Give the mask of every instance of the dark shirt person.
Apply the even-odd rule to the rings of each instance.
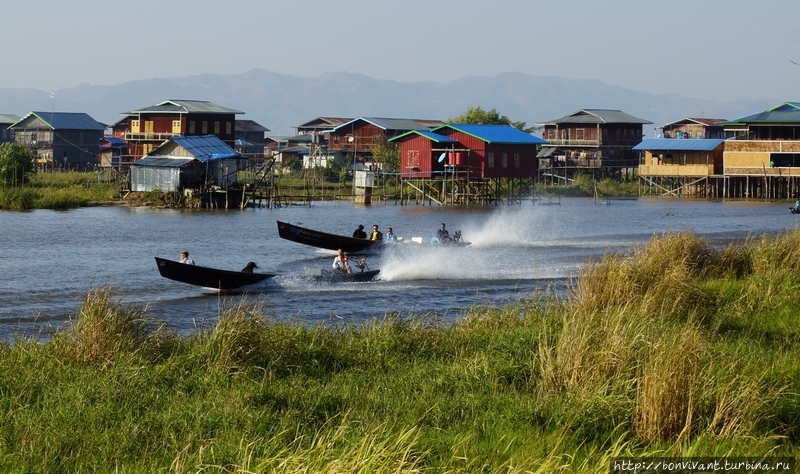
[[[249,261],[246,265],[241,271],[245,273],[254,273],[253,269],[258,268],[255,262]]]
[[[441,243],[447,242],[450,238],[449,233],[446,229],[445,223],[441,223],[441,225],[437,232],[437,237]]]
[[[383,239],[383,234],[377,229],[379,229],[377,225],[373,225],[372,232],[370,236],[370,240],[377,241],[382,241]]]
[[[357,238],[366,239],[367,237],[366,233],[363,231],[364,227],[363,225],[359,225],[357,229],[353,232],[353,238]]]

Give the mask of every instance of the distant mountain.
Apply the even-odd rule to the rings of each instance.
[[[284,75],[255,68],[243,74],[226,76],[209,74],[179,78],[140,80],[113,86],[82,85],[55,91],[55,98],[47,91],[31,89],[0,89],[0,113],[23,115],[31,111],[86,112],[101,123],[112,124],[122,117],[121,113],[171,99],[205,100],[245,112],[240,118],[255,120],[276,134],[289,135],[295,132],[294,126],[320,116],[347,117],[371,116],[380,117],[445,119],[462,114],[469,106],[493,109],[515,121],[525,121],[529,126],[564,116],[582,108],[619,109],[631,115],[651,121],[654,128],[685,117],[699,117],[733,119],[761,111],[783,102],[785,99],[754,99],[723,103],[674,95],[652,94],[609,85],[597,80],[571,80],[557,77],[507,73],[491,77],[486,76],[466,77],[446,83],[427,82],[409,83],[373,79],[361,74],[329,73],[313,78]],[[645,137],[653,137],[653,131],[644,126]]]

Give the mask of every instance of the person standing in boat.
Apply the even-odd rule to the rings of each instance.
[[[188,251],[180,251],[180,255],[179,262],[184,264],[195,265],[195,264],[194,260],[189,258],[189,254]]]
[[[364,231],[364,226],[360,224],[357,229],[353,232],[353,238],[357,238],[366,239],[367,237],[366,233]]]
[[[378,225],[373,225],[372,232],[370,236],[370,240],[377,241],[382,241],[383,239],[383,235],[379,230],[379,229]]]
[[[352,273],[352,270],[342,249],[338,249],[338,255],[334,259],[332,266],[335,271],[343,273]]]
[[[255,262],[249,261],[246,265],[241,271],[245,273],[254,273],[253,269],[258,268]]]

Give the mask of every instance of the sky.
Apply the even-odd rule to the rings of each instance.
[[[34,88],[51,92],[84,84],[116,85],[135,80],[181,77],[210,73],[226,75],[240,74],[256,68],[293,76],[316,77],[329,72],[349,72],[403,83],[426,82],[446,83],[465,76],[494,76],[508,72],[573,79],[597,79],[607,84],[655,94],[671,94],[723,102],[744,99],[773,99],[800,102],[800,1],[686,0],[659,2],[648,0],[402,0],[339,0],[335,1],[273,0],[72,0],[28,0],[3,3],[0,27],[5,40],[0,57],[0,88]]]

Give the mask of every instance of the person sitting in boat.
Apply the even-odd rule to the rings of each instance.
[[[396,242],[397,240],[397,236],[393,233],[393,229],[390,227],[387,228],[386,241],[389,242]]]
[[[189,258],[189,254],[188,251],[180,251],[180,255],[179,262],[184,264],[195,265],[195,264],[194,260]]]
[[[352,270],[342,249],[338,249],[338,253],[333,262],[332,266],[335,271],[342,273],[352,273]]]
[[[241,271],[245,273],[254,273],[254,269],[258,268],[255,262],[249,261],[246,265]]]
[[[383,239],[383,235],[379,230],[379,229],[378,225],[373,225],[372,232],[370,236],[370,240],[377,241],[382,241]]]
[[[437,232],[437,238],[439,243],[445,243],[451,240],[450,239],[449,233],[446,227],[445,223],[441,223],[440,227]]]
[[[367,237],[366,233],[364,231],[364,226],[360,224],[357,229],[353,232],[353,238],[357,238],[366,239]]]

